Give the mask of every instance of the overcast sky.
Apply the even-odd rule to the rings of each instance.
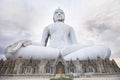
[[[34,41],[40,42],[42,33],[45,26],[46,27],[48,25],[53,23],[53,14],[56,8],[57,10],[58,6],[60,8],[65,12],[65,23],[73,27],[75,31],[77,38],[78,42],[81,44],[100,45],[104,45],[110,47],[112,52],[111,58],[115,59],[116,62],[120,65],[120,18],[120,0],[0,0],[0,53],[1,55],[4,54],[5,48],[9,45],[19,40],[28,39]]]

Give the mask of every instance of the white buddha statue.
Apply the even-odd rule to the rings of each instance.
[[[54,12],[53,21],[54,19],[54,24],[52,24],[48,26],[45,28],[43,33],[42,38],[40,45],[33,42],[29,40],[21,40],[17,42],[12,45],[8,46],[6,49],[6,57],[8,58],[15,59],[21,56],[23,58],[28,59],[32,57],[34,59],[42,59],[40,58],[49,59],[56,59],[57,55],[58,56],[60,52],[61,54],[66,60],[79,58],[80,60],[84,60],[88,59],[88,56],[91,59],[97,59],[97,57],[99,57],[103,59],[108,58],[110,57],[111,53],[110,49],[106,47],[102,46],[90,46],[84,47],[79,44],[77,44],[77,42],[73,28],[68,25],[67,26],[64,22],[65,18],[65,15],[63,11],[64,10],[58,9]]]

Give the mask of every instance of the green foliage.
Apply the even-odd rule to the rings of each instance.
[[[49,79],[52,80],[73,80],[70,78],[51,78],[53,79]]]

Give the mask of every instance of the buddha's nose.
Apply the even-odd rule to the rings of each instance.
[[[57,14],[60,15],[60,13]]]

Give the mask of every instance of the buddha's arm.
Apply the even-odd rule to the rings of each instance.
[[[47,26],[44,30],[41,41],[41,46],[46,46],[48,41],[49,35],[49,31]]]
[[[77,42],[74,30],[72,29],[74,28],[70,28],[70,32],[69,36],[71,40],[72,44],[76,44]]]

